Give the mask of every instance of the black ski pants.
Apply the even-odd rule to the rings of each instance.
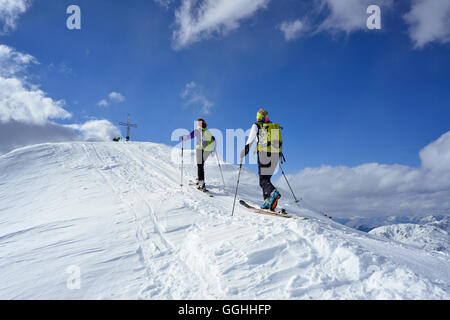
[[[279,159],[279,154],[277,153],[264,152],[260,151],[257,155],[258,155],[258,165],[259,183],[261,188],[262,188],[264,200],[268,199],[273,191],[277,188],[271,183],[271,179],[277,167]]]
[[[196,149],[196,159],[198,171],[198,179],[199,181],[203,181],[205,180],[204,165],[211,153],[210,151],[206,151],[201,149]]]

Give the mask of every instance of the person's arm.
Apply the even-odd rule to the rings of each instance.
[[[250,132],[246,145],[249,145],[251,148],[251,146],[256,139],[257,138],[258,128],[257,124],[253,124],[253,125]]]
[[[242,150],[241,154],[241,158],[243,158],[248,155],[251,145],[253,144],[257,137],[258,132],[258,128],[257,124],[253,124],[244,150]]]
[[[192,131],[189,135],[181,136],[181,140],[184,141],[190,140],[194,138],[195,136],[195,131],[196,130]]]

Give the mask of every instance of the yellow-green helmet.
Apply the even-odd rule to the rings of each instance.
[[[262,121],[267,118],[268,114],[268,111],[264,109],[260,109],[257,113],[257,117],[256,115],[257,121]]]

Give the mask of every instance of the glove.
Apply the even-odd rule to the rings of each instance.
[[[240,153],[241,159],[246,157],[248,154],[250,150],[250,146],[247,144],[244,149],[243,151],[242,149],[241,155]]]

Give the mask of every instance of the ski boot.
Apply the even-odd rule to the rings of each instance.
[[[269,203],[269,207],[271,211],[275,211],[276,208],[278,204],[278,202],[281,197],[280,193],[275,189],[271,194]]]
[[[207,191],[206,188],[205,182],[202,180],[198,181],[197,182],[197,189],[201,191]]]
[[[270,198],[266,198],[264,203],[261,207],[261,209],[265,210],[269,210],[270,208]]]

